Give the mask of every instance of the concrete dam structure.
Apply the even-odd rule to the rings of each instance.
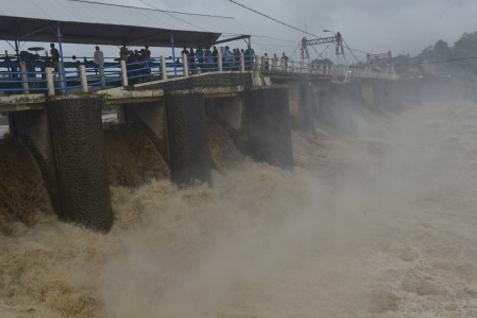
[[[108,143],[102,121],[102,109],[114,106],[118,114],[118,122],[125,127],[140,127],[143,132],[142,138],[148,139],[170,171],[170,178],[181,187],[198,182],[211,183],[211,172],[214,167],[208,137],[208,123],[213,122],[222,127],[222,132],[229,135],[243,155],[285,169],[293,169],[293,148],[291,134],[293,128],[312,132],[316,126],[325,123],[352,134],[353,127],[340,117],[341,109],[351,107],[398,109],[403,90],[409,98],[418,94],[412,94],[413,83],[402,81],[364,79],[342,82],[319,76],[288,74],[271,74],[252,72],[224,72],[212,74],[200,74],[171,81],[148,82],[125,88],[115,88],[101,92],[52,96],[42,99],[28,98],[2,103],[0,110],[7,112],[11,138],[26,145],[41,173],[54,210],[61,220],[78,224],[106,233],[111,227],[114,219],[109,187],[113,178],[107,162],[120,158],[108,158],[108,156],[122,156],[119,152],[107,153]],[[121,165],[117,165],[115,170],[121,170]]]

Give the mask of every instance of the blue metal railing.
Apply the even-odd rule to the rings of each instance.
[[[66,59],[62,72],[53,71],[50,62],[38,61],[23,63],[12,61],[0,63],[0,94],[15,94],[38,93],[60,94],[83,91],[91,91],[152,81],[169,79],[219,71],[226,72],[237,72],[257,70],[268,72],[308,73],[344,80],[352,78],[367,78],[390,79],[390,74],[380,74],[364,68],[351,67],[340,65],[307,64],[299,62],[269,59],[267,64],[262,58],[253,56],[225,54],[225,56],[219,55],[192,57],[188,56],[151,58],[146,60],[136,60],[125,62],[109,57],[102,66],[97,65],[91,60],[84,58],[82,62],[72,59]]]

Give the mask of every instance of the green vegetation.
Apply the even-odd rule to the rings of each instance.
[[[450,47],[448,43],[442,40],[437,41],[433,46],[428,47],[415,57],[408,55],[399,55],[394,58],[394,63],[396,71],[400,74],[406,76],[443,77],[456,77],[471,80],[477,79],[477,32],[473,33],[465,33],[459,40],[455,42],[454,46]]]

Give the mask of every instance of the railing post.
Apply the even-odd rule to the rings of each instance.
[[[241,72],[245,72],[245,57],[244,52],[240,51],[240,70]]]
[[[53,71],[54,73],[54,69],[50,67],[49,67],[47,68],[46,69],[46,76],[48,92],[48,96],[54,96],[55,94],[55,89],[54,76]]]
[[[122,85],[123,87],[127,87],[129,85],[128,78],[127,65],[125,60],[121,60],[120,63],[121,71],[122,81]]]
[[[218,51],[217,57],[218,67],[218,71],[221,72],[223,71],[223,64],[222,55],[220,49]]]
[[[167,71],[167,62],[165,57],[164,56],[160,56],[161,72],[161,79],[163,80],[167,80],[168,76]]]
[[[79,67],[81,84],[82,85],[82,89],[84,93],[88,93],[89,89],[88,88],[88,82],[87,77],[86,68],[84,65],[80,65]]]
[[[106,77],[104,67],[104,65],[100,65],[99,68],[100,75],[101,79],[102,87],[106,87]]]
[[[20,67],[22,83],[22,87],[25,94],[29,94],[29,89],[28,76],[26,64],[24,61],[20,62]]]
[[[189,66],[188,55],[185,53],[182,54],[183,64],[183,69],[184,77],[189,77]]]

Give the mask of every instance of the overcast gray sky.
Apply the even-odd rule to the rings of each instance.
[[[465,31],[477,31],[477,0],[294,0],[239,0],[245,4],[314,33],[319,33],[325,28],[341,31],[350,46],[375,52],[381,52],[390,49],[395,53],[408,52],[415,53],[442,38],[452,44]],[[273,22],[267,20],[232,4],[227,0],[145,0],[155,6],[162,8],[233,16],[255,34],[271,36],[290,41],[289,42],[260,38],[256,38],[256,45],[273,47],[277,50],[293,50],[301,36],[298,32],[290,30]],[[146,6],[139,0],[102,0],[109,2]]]
[[[238,0],[243,3],[313,33],[321,34],[325,28],[341,32],[351,47],[374,52],[384,52],[391,49],[395,55],[404,52],[416,53],[441,38],[452,44],[465,32],[477,31],[477,0],[294,0]],[[237,30],[237,33],[249,31],[253,34],[273,37],[277,39],[259,37],[254,40],[254,46],[260,53],[265,50],[271,53],[284,51],[291,54],[303,35],[234,5],[227,0],[143,0],[159,8],[191,12],[233,16],[244,26],[244,30]],[[133,5],[145,7],[147,5],[141,0],[95,0],[105,2]],[[86,49],[82,48],[78,54],[83,54]]]

